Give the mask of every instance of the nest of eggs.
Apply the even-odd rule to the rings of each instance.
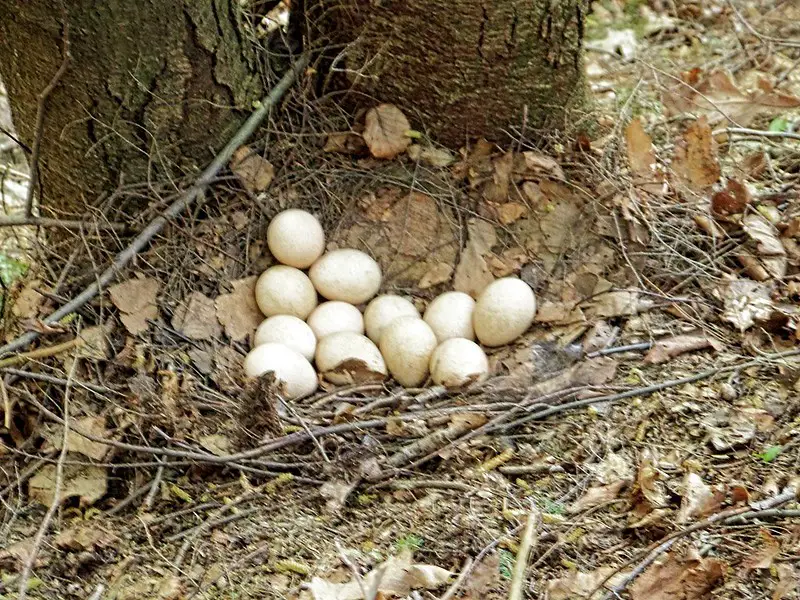
[[[534,319],[537,303],[532,289],[519,278],[507,277],[492,282],[475,298],[458,291],[445,292],[432,300],[422,315],[408,298],[391,294],[378,295],[383,278],[378,262],[362,251],[346,248],[326,252],[326,235],[319,221],[307,211],[292,209],[281,212],[271,221],[266,235],[269,249],[279,264],[262,272],[255,286],[256,303],[266,318],[258,327],[252,347],[243,364],[248,378],[273,373],[287,399],[296,399],[316,392],[321,379],[335,385],[382,381],[391,376],[405,388],[418,388],[429,382],[454,390],[467,388],[488,378],[490,366],[482,346],[496,347],[511,343],[528,330]]]

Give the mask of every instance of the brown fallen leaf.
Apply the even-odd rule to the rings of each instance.
[[[257,277],[254,276],[232,281],[233,292],[219,295],[214,301],[217,318],[222,325],[227,336],[234,341],[241,341],[254,334],[256,328],[264,318],[255,301],[255,285]]]
[[[656,165],[655,153],[651,138],[645,131],[640,118],[637,117],[630,122],[625,130],[625,135],[627,155],[629,165],[633,174],[639,178],[644,179],[648,179],[652,178]]]
[[[776,570],[778,575],[778,581],[773,591],[772,600],[787,600],[790,598],[795,597],[794,594],[799,589],[798,582],[798,576],[795,567],[789,563],[781,563],[776,566]]]
[[[665,508],[668,504],[668,498],[664,484],[660,480],[660,474],[656,468],[650,451],[645,450],[641,459],[632,496],[635,515],[640,518],[656,509]]]
[[[479,562],[473,569],[471,574],[464,583],[464,594],[461,600],[484,600],[490,592],[498,589],[501,584],[500,559],[500,554],[496,552],[491,554]]]
[[[506,225],[511,224],[527,214],[528,210],[527,207],[522,204],[514,202],[508,202],[498,205],[497,212],[498,218],[501,224]]]
[[[208,340],[218,337],[222,332],[221,326],[217,320],[214,301],[200,292],[194,291],[178,307],[172,317],[172,326],[178,331],[192,339],[201,340]]]
[[[27,282],[11,304],[11,312],[17,317],[21,319],[34,319],[38,317],[40,310],[47,297],[41,293],[42,285],[42,281],[38,280],[32,280]]]
[[[776,227],[760,214],[747,214],[742,221],[742,227],[748,237],[756,243],[758,256],[761,262],[771,277],[779,279],[786,275],[788,261],[785,248],[781,241]]]
[[[746,573],[756,570],[771,569],[775,560],[781,552],[781,547],[779,541],[766,529],[761,529],[759,533],[763,543],[762,547],[754,552],[750,557],[743,561],[742,565]]]
[[[148,320],[157,319],[159,314],[156,298],[159,288],[159,281],[153,278],[137,277],[108,288],[111,301],[121,313],[121,320],[126,329],[133,335],[137,335],[147,330],[149,326]]]
[[[681,506],[676,519],[680,523],[686,523],[695,518],[702,517],[715,513],[719,511],[725,498],[725,494],[708,486],[698,474],[690,472],[686,476],[684,480]]]
[[[588,488],[584,494],[568,508],[567,512],[573,514],[581,512],[588,509],[608,503],[617,498],[626,484],[624,480],[620,480],[607,485],[597,486]]]
[[[713,214],[721,216],[725,216],[742,213],[752,200],[748,187],[735,179],[731,178],[727,182],[725,189],[717,192],[712,195],[711,207]]]
[[[721,343],[715,339],[702,333],[686,334],[658,340],[648,352],[642,361],[646,364],[660,364],[668,361],[684,353],[711,348],[717,351],[721,351],[723,347]]]
[[[447,149],[421,145],[417,144],[413,144],[407,148],[407,153],[412,160],[423,162],[431,166],[441,168],[449,166],[455,162],[455,157]]]
[[[508,198],[514,160],[514,156],[513,152],[509,151],[496,158],[492,161],[493,165],[493,173],[491,181],[487,182],[483,192],[484,199],[489,202],[505,202]]]
[[[78,497],[80,506],[84,507],[93,504],[106,494],[108,482],[106,470],[100,467],[77,465],[65,465],[60,490],[60,498],[62,503],[71,497]],[[53,501],[56,481],[56,465],[48,464],[43,467],[30,479],[28,493],[30,499],[49,507]]]
[[[704,190],[717,182],[721,174],[721,170],[718,162],[716,144],[712,136],[710,126],[706,117],[702,117],[690,125],[684,133],[683,143],[676,144],[675,153],[672,166],[675,173],[692,189],[698,191]]]
[[[418,283],[418,287],[421,289],[426,289],[449,281],[453,272],[453,266],[449,264],[440,262],[432,266],[423,276]]]
[[[491,254],[491,248],[495,245],[497,240],[494,228],[491,224],[479,219],[473,218],[468,221],[468,239],[467,244],[461,255],[454,277],[453,286],[455,290],[467,293],[475,297],[490,283],[495,280],[485,257]]]
[[[734,278],[724,282],[716,292],[723,302],[724,308],[722,318],[735,326],[741,333],[754,325],[756,321],[762,321],[768,319],[774,310],[773,302],[771,298],[770,287],[762,283],[745,279]]]
[[[361,155],[366,153],[367,147],[362,137],[356,133],[350,132],[336,132],[328,134],[325,144],[323,148],[323,152],[330,153],[341,153],[353,155]]]
[[[533,174],[540,175],[544,175],[559,180],[564,180],[565,178],[562,168],[554,158],[534,151],[527,151],[522,153],[525,161],[526,169]]]
[[[386,159],[391,159],[404,152],[411,142],[411,138],[407,134],[411,128],[408,120],[399,108],[391,104],[382,104],[371,109],[366,113],[363,137],[372,155],[377,158]]]
[[[690,557],[680,558],[674,553],[670,553],[659,563],[652,565],[630,586],[629,590],[632,600],[704,600],[711,597],[711,591],[722,581],[725,571],[725,564],[720,560],[712,558],[698,558]]]
[[[103,443],[90,440],[70,429],[67,435],[67,447],[69,452],[75,452],[97,461],[104,459],[110,447]],[[106,429],[105,416],[96,415],[83,417],[74,421],[75,428],[99,438],[105,439],[108,433]],[[63,427],[57,427],[53,429],[52,442],[55,450],[61,450],[63,442]]]
[[[247,146],[241,146],[234,152],[230,162],[230,166],[231,170],[237,177],[246,190],[253,194],[257,194],[266,190],[271,183],[274,177],[274,167],[270,162],[251,149]]]
[[[76,525],[62,531],[54,538],[54,545],[60,549],[74,552],[79,551],[90,551],[114,545],[120,540],[112,533],[99,528],[97,525]]]
[[[604,596],[606,590],[602,588],[593,594],[590,599],[589,594],[605,581],[608,577],[612,576],[605,586],[612,587],[624,577],[625,573],[616,573],[617,569],[613,567],[603,567],[591,572],[573,571],[563,577],[548,581],[546,587],[549,600],[596,600]]]

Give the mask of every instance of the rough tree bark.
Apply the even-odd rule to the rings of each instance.
[[[112,0],[104,1],[0,0],[0,75],[6,85],[16,128],[23,143],[33,146],[38,96],[57,72],[62,61],[65,22],[68,26],[70,60],[66,71],[47,100],[39,162],[44,205],[73,212],[99,192],[115,187],[123,175],[126,182],[162,177],[205,164],[238,127],[250,106],[264,92],[255,53],[247,39],[236,0]]]
[[[318,35],[318,42],[332,47],[332,69],[344,72],[357,93],[355,101],[363,103],[363,94],[398,105],[439,141],[456,146],[473,136],[501,139],[510,127],[570,130],[581,117],[586,100],[581,47],[591,0],[357,0],[307,0],[307,21]]]

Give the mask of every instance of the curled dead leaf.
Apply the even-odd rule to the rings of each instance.
[[[404,152],[411,142],[411,138],[407,134],[411,128],[408,120],[399,108],[391,104],[382,104],[369,110],[366,115],[363,137],[372,155],[377,158],[391,159]]]
[[[270,162],[246,146],[241,146],[234,152],[230,162],[231,171],[236,175],[245,189],[254,194],[262,192],[268,188],[274,177],[274,167]]]
[[[688,334],[675,336],[657,341],[645,356],[643,362],[647,364],[660,364],[666,362],[683,353],[712,348],[716,351],[722,351],[722,343],[711,337],[700,333],[698,334]]]
[[[264,319],[255,301],[255,283],[258,277],[254,276],[232,281],[233,292],[219,295],[214,302],[217,318],[222,325],[227,336],[234,341],[241,341],[252,335],[259,324]]]
[[[745,185],[732,178],[727,181],[726,188],[713,194],[711,204],[712,211],[715,215],[724,216],[742,213],[752,200],[750,193],[746,185]]]
[[[721,174],[721,170],[718,161],[716,144],[713,138],[710,126],[706,117],[702,117],[690,125],[684,133],[682,144],[676,144],[675,153],[673,160],[673,170],[691,189],[699,191],[706,189],[718,181]]]
[[[643,179],[651,178],[654,172],[656,166],[655,153],[651,138],[645,131],[640,118],[637,117],[630,122],[625,130],[625,137],[628,162],[632,172],[636,176]]]

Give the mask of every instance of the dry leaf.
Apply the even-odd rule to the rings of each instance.
[[[452,574],[450,571],[431,565],[411,563],[409,555],[404,555],[399,557],[393,557],[377,566],[358,581],[351,581],[347,583],[333,583],[319,577],[314,577],[309,585],[314,600],[365,600],[365,591],[369,600],[376,598],[380,593],[381,597],[396,596],[406,596],[413,591],[435,589],[446,583]]]
[[[628,160],[632,173],[636,176],[642,179],[648,179],[652,178],[656,166],[655,153],[651,138],[645,131],[642,124],[641,119],[637,117],[631,121],[625,130],[626,147]]]
[[[69,452],[75,452],[97,461],[104,459],[108,452],[109,446],[100,442],[92,441],[70,429],[67,435],[67,447]],[[75,428],[104,440],[107,436],[104,416],[87,416],[76,420],[72,423]],[[54,427],[51,439],[55,450],[61,450],[63,441],[63,427]]]
[[[608,503],[618,497],[621,491],[625,487],[626,483],[623,479],[607,485],[597,486],[588,488],[581,498],[580,498],[569,507],[567,512],[571,514],[578,513],[588,509]]]
[[[347,482],[335,480],[325,482],[320,488],[320,494],[326,501],[326,511],[331,514],[336,514],[342,509],[347,499],[353,491],[358,483],[357,479],[351,482]]]
[[[467,244],[461,255],[454,277],[453,286],[455,290],[467,293],[475,297],[490,283],[495,280],[485,257],[491,254],[491,248],[496,244],[496,233],[492,225],[482,220],[473,218],[468,221],[468,239]]]
[[[119,541],[115,535],[107,531],[102,530],[96,525],[86,525],[82,526],[74,526],[60,532],[54,539],[55,546],[63,550],[74,551],[90,551],[114,545]]]
[[[598,295],[587,309],[593,316],[601,318],[624,316],[628,316],[638,314],[643,307],[638,291],[618,290],[620,291],[612,291]]]
[[[464,583],[464,595],[461,600],[484,600],[490,592],[496,589],[500,586],[500,554],[495,552],[491,554],[478,563],[473,569],[469,577]]]
[[[637,517],[641,517],[657,509],[666,507],[668,503],[668,497],[663,482],[660,481],[660,475],[655,466],[650,452],[646,450],[640,463],[637,475],[635,488],[633,494],[634,512]]]
[[[781,563],[776,566],[778,577],[778,581],[773,591],[772,600],[787,600],[792,597],[798,589],[798,579],[797,574],[793,565],[788,563]]]
[[[673,163],[673,169],[679,177],[693,189],[699,191],[706,189],[718,181],[721,173],[717,157],[716,145],[713,139],[708,121],[704,116],[690,125],[684,133],[684,143],[676,145]]]
[[[221,335],[222,329],[216,317],[215,302],[203,294],[195,291],[175,310],[172,319],[172,326],[178,331],[192,339],[203,340],[209,340]]]
[[[668,361],[684,353],[711,348],[718,352],[722,349],[722,345],[716,340],[704,334],[685,334],[659,340],[652,347],[645,356],[643,362],[646,364],[660,364]]]
[[[678,523],[686,523],[697,517],[703,517],[715,513],[720,509],[725,498],[725,494],[721,492],[716,491],[705,483],[700,476],[691,472],[686,475],[684,482],[681,506],[677,516]]]
[[[257,327],[264,318],[255,301],[255,285],[257,277],[253,276],[243,279],[232,281],[233,292],[219,295],[214,302],[217,318],[222,325],[227,336],[233,341],[241,341],[252,335]]]
[[[543,300],[538,304],[535,320],[536,322],[553,324],[558,325],[567,325],[575,323],[581,323],[586,321],[583,311],[572,303],[554,302]]]
[[[429,146],[422,146],[418,144],[408,146],[407,153],[412,160],[423,162],[431,166],[441,168],[449,166],[455,161],[455,157],[447,150],[443,148],[436,148]]]
[[[732,279],[722,285],[717,292],[724,304],[722,318],[735,326],[742,332],[753,326],[756,321],[762,321],[768,319],[772,313],[774,308],[769,287],[761,283],[745,279]]]
[[[84,507],[94,503],[105,495],[107,490],[107,473],[105,469],[93,466],[71,465],[65,465],[60,490],[60,498],[62,503],[72,497],[78,497],[80,506]],[[56,465],[50,464],[44,466],[30,479],[28,493],[31,500],[50,506],[54,498],[56,478]]]
[[[46,298],[41,292],[42,284],[41,280],[32,280],[25,283],[23,288],[16,297],[11,305],[11,310],[13,314],[21,319],[34,319],[39,316],[39,312]]]
[[[366,115],[363,137],[372,155],[377,158],[392,159],[404,151],[411,144],[411,139],[407,134],[411,128],[408,120],[399,108],[391,104],[382,104],[369,110]]]
[[[351,132],[337,132],[328,134],[325,144],[323,148],[323,152],[332,153],[341,153],[353,155],[361,155],[366,153],[367,148],[363,138],[361,136]]]
[[[507,225],[516,221],[528,213],[527,207],[522,204],[514,202],[507,202],[509,203],[504,203],[498,206],[497,211],[498,218],[501,224]]]
[[[217,456],[224,456],[231,453],[232,445],[231,439],[227,436],[218,432],[217,434],[210,434],[198,437],[198,441],[202,447],[211,453]]]
[[[715,215],[724,216],[742,213],[751,201],[751,196],[747,186],[734,179],[729,179],[724,190],[719,191],[713,194],[711,204],[712,211]]]
[[[75,356],[89,360],[106,360],[110,355],[109,328],[101,325],[84,328],[78,335],[82,342],[75,352]]]
[[[780,279],[786,274],[787,264],[786,250],[779,237],[779,233],[776,227],[759,213],[745,215],[742,224],[743,229],[752,240],[756,242],[759,258],[771,277]]]
[[[555,159],[546,155],[532,151],[527,151],[522,153],[525,161],[526,169],[531,172],[538,175],[543,175],[560,180],[566,180],[563,171]]]
[[[514,160],[513,152],[509,151],[498,157],[493,160],[493,173],[492,180],[488,182],[483,191],[483,198],[489,202],[504,202],[508,197]]]
[[[630,586],[629,590],[632,600],[702,600],[710,598],[710,593],[722,580],[725,570],[725,564],[720,560],[711,558],[703,559],[679,559],[673,552],[665,557],[663,561],[650,567]]]
[[[763,546],[742,563],[746,574],[753,570],[762,569],[771,569],[775,560],[781,552],[780,542],[766,529],[761,529],[759,532],[763,542]]]
[[[109,290],[111,302],[120,310],[122,323],[131,334],[137,335],[147,330],[149,326],[147,321],[157,319],[159,314],[156,299],[159,288],[159,283],[156,279],[137,277],[113,286]]]
[[[440,262],[432,266],[423,276],[420,280],[418,286],[421,289],[426,289],[449,281],[453,272],[453,266],[449,264]]]
[[[230,162],[231,171],[235,174],[242,184],[250,193],[257,194],[266,190],[271,183],[274,177],[274,167],[270,162],[246,146],[241,146],[234,152]]]
[[[578,571],[570,573],[564,577],[548,581],[546,585],[549,600],[579,600],[589,599],[589,594],[611,575],[616,573],[617,569],[613,567],[604,567],[588,573]],[[623,577],[624,573],[613,575],[606,585],[612,587]],[[591,600],[596,600],[605,595],[605,590],[602,588],[591,596]]]

